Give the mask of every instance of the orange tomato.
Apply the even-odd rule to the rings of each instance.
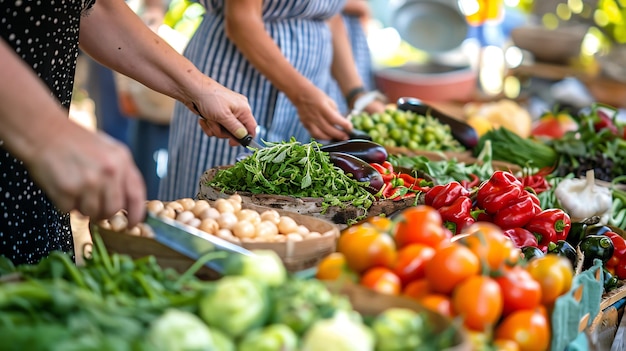
[[[379,266],[392,267],[396,258],[396,250],[394,241],[388,234],[382,233],[370,225],[363,224],[350,227],[344,230],[338,240],[337,247],[337,251],[344,254],[348,267],[357,273],[360,273],[372,267]]]
[[[502,294],[499,286],[495,280],[487,276],[475,275],[464,280],[454,289],[452,297],[452,305],[455,314],[462,317],[466,327],[474,330],[483,332],[489,327],[494,325],[498,320],[502,313],[503,303]]]
[[[449,245],[439,248],[425,266],[425,276],[429,283],[433,291],[444,294],[450,294],[456,286],[468,277],[478,274],[480,271],[480,262],[477,256],[469,249],[461,244],[451,243]]]
[[[520,351],[520,347],[519,346],[516,342],[512,340],[500,339],[496,339],[492,343],[494,351]]]
[[[414,280],[423,278],[425,274],[425,266],[427,261],[430,260],[435,253],[435,249],[429,246],[422,244],[410,244],[398,250],[396,262],[393,270],[400,278],[404,286]]]
[[[533,310],[520,310],[514,312],[502,320],[495,330],[495,339],[500,339],[513,340],[518,344],[520,351],[539,351],[548,350],[550,343],[550,328],[547,316],[537,309]]]
[[[320,280],[336,280],[342,278],[349,279],[347,280],[355,281],[356,277],[355,273],[351,271],[347,265],[345,257],[342,253],[338,252],[334,252],[326,256],[317,264],[316,278]]]
[[[415,300],[419,301],[423,297],[431,293],[428,281],[425,279],[418,279],[411,282],[405,286],[402,292],[402,295]]]
[[[452,302],[449,296],[441,294],[427,294],[426,296],[422,297],[419,301],[424,307],[430,310],[445,316],[450,317],[454,316],[453,311]]]
[[[494,224],[489,222],[475,222],[463,231],[468,235],[459,240],[480,258],[482,262],[490,272],[495,272],[515,262],[510,262],[512,258],[520,255],[515,251],[517,250],[512,240],[506,236],[500,228]]]
[[[422,205],[411,207],[404,209],[395,224],[394,235],[397,246],[400,248],[413,243],[418,243],[433,247],[437,247],[442,242],[451,238],[450,232],[444,229],[441,217],[438,211],[430,206]]]
[[[526,269],[534,279],[538,282],[541,287],[541,302],[546,305],[552,305],[557,298],[565,293],[570,289],[573,277],[573,269],[571,263],[567,258],[554,254],[547,254],[545,256],[533,259],[527,265]]]
[[[383,267],[373,267],[366,271],[361,278],[360,284],[380,293],[392,295],[399,295],[401,288],[401,283],[399,278],[394,272],[387,268]]]
[[[365,222],[370,224],[381,232],[390,233],[391,230],[393,226],[393,224],[392,220],[387,217],[377,216],[372,216],[374,217],[369,217]]]

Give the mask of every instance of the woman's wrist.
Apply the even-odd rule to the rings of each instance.
[[[352,89],[345,94],[345,100],[348,106],[351,108],[358,97],[366,93],[367,92],[364,86],[359,86]]]

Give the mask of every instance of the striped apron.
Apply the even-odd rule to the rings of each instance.
[[[278,91],[237,49],[225,35],[223,5],[225,0],[206,0],[204,4],[207,10],[205,17],[187,47],[184,54],[203,72],[226,87],[247,96],[258,124],[257,139],[276,142],[294,137],[300,142],[308,142],[312,139],[300,121],[295,107],[282,92]],[[330,94],[333,82],[330,71],[332,56],[331,34],[325,21],[342,10],[345,0],[264,0],[262,12],[266,30],[281,49],[282,53],[295,68],[318,87]],[[197,195],[201,175],[208,169],[216,166],[234,164],[237,157],[248,152],[244,147],[230,147],[227,140],[206,136],[200,128],[197,121],[198,117],[178,102],[175,107],[170,133],[168,167],[167,174],[161,181],[159,196],[161,200],[168,201]]]

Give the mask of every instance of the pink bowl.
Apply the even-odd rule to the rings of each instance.
[[[477,90],[478,78],[477,72],[468,66],[457,67],[434,63],[429,63],[421,65],[406,65],[398,67],[389,67],[375,71],[375,79],[377,88],[387,96],[390,102],[404,96],[412,96],[423,100],[436,102],[443,101],[470,101]]]

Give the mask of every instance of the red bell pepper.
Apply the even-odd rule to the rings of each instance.
[[[477,175],[472,173],[472,174],[469,175],[470,179],[469,181],[467,180],[463,180],[460,182],[466,189],[471,190],[480,184],[480,179]]]
[[[466,227],[476,222],[472,215],[472,200],[467,196],[459,196],[451,205],[440,207],[438,210],[443,221],[444,226],[450,230],[454,234],[458,234]]]
[[[541,212],[542,210],[540,201],[537,195],[531,192],[529,192],[529,195],[533,202],[535,206],[535,212],[536,214]]]
[[[387,168],[386,169],[383,165],[376,163],[370,163],[370,164],[374,169],[380,173],[383,179],[383,182],[387,183],[393,179],[394,177],[395,179],[395,173],[394,173]]]
[[[611,239],[614,247],[613,256],[606,262],[606,266],[608,270],[613,270],[615,275],[620,279],[626,279],[626,240],[618,234],[611,231],[603,233]]]
[[[517,201],[510,202],[495,213],[493,219],[493,223],[497,225],[504,230],[507,229],[519,227],[523,227],[536,216],[536,208],[530,193],[523,191]]]
[[[571,227],[571,220],[568,214],[561,209],[553,208],[544,210],[537,214],[523,227],[532,232],[538,239],[539,246],[542,250],[548,246],[550,242],[555,242],[566,239]]]
[[[523,228],[518,227],[507,229],[503,231],[504,235],[505,235],[511,239],[517,248],[522,248],[528,246],[538,247],[538,243],[537,239],[533,233]]]
[[[518,201],[522,195],[522,192],[525,192],[522,184],[512,173],[504,171],[496,171],[489,180],[485,182],[480,186],[476,196],[477,204],[479,208],[485,209],[487,213],[494,214],[500,210],[506,208],[511,204]]]
[[[469,196],[469,191],[458,182],[454,181],[444,185],[436,185],[433,187],[425,194],[424,201],[425,204],[432,207],[436,209],[440,208],[444,206],[448,206],[454,202],[458,198],[462,196]]]

